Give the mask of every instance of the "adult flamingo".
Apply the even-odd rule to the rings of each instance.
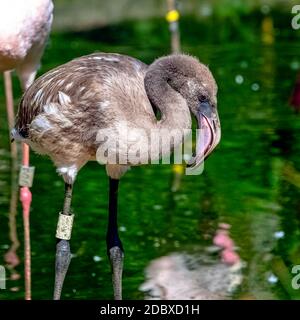
[[[62,212],[60,214],[57,228],[56,269],[54,299],[60,299],[63,282],[71,259],[69,242],[71,235],[73,216],[70,209],[73,185],[78,171],[91,159],[106,163],[106,170],[109,177],[109,219],[107,233],[107,251],[112,267],[112,276],[115,299],[121,299],[122,295],[121,285],[123,264],[123,247],[118,234],[117,219],[117,195],[119,180],[131,165],[148,162],[150,151],[148,143],[152,132],[158,130],[164,134],[176,128],[172,147],[176,147],[182,140],[185,130],[191,128],[191,114],[195,116],[201,129],[201,137],[192,165],[198,166],[220,141],[220,127],[216,104],[217,85],[209,69],[195,58],[182,54],[163,57],[153,62],[149,67],[140,61],[130,57],[116,54],[97,53],[76,59],[50,71],[35,81],[22,98],[18,112],[16,125],[12,132],[12,137],[26,142],[36,151],[50,156],[65,181],[65,198]],[[140,162],[132,161],[129,153],[136,140],[140,141],[138,153]],[[122,159],[123,163],[106,161],[105,154],[100,152],[106,144],[113,159]],[[159,147],[160,157],[169,149],[163,143]],[[156,119],[153,109],[159,109],[161,113],[161,120]],[[135,148],[133,152],[137,156]]]
[[[51,0],[2,0],[0,3],[0,72],[4,72],[5,88],[7,106],[8,122],[11,131],[14,120],[13,96],[10,73],[11,70],[15,69],[19,77],[22,89],[25,91],[33,82],[51,29],[52,19],[53,4]],[[23,211],[24,228],[25,250],[25,299],[31,299],[31,278],[30,245],[29,215],[31,200],[31,193],[29,189],[31,183],[26,183],[22,178],[20,193],[20,199],[22,203]],[[22,160],[23,170],[29,168],[29,148],[27,144],[22,144]],[[16,146],[12,146],[12,154],[16,159]]]

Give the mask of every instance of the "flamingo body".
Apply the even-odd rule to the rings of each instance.
[[[121,129],[122,122],[127,122],[134,128],[149,128],[154,125],[156,119],[152,108],[145,91],[143,81],[148,66],[131,57],[115,54],[104,54],[98,53],[76,59],[64,65],[50,71],[35,81],[34,85],[28,90],[21,101],[16,128],[13,132],[14,139],[23,138],[37,153],[49,155],[67,183],[73,183],[78,171],[87,161],[96,159],[96,153],[99,146],[97,139],[98,131],[104,128],[109,128],[111,135],[117,135]],[[112,166],[108,167],[117,171],[110,174],[114,176],[127,170],[128,166]],[[118,141],[121,147],[126,145],[127,140],[121,135],[124,140]]]
[[[52,160],[65,181],[65,199],[58,223],[54,299],[60,299],[63,283],[71,258],[69,243],[73,220],[71,208],[71,201],[74,181],[79,170],[90,160],[103,160],[104,154],[99,157],[99,151],[107,142],[108,152],[116,155],[119,162],[105,162],[109,181],[109,217],[106,241],[108,253],[112,268],[114,295],[115,299],[122,299],[123,246],[118,234],[117,215],[117,200],[119,180],[130,166],[153,163],[146,160],[153,160],[150,143],[153,131],[159,130],[158,157],[170,152],[181,143],[187,128],[191,130],[191,115],[196,116],[201,138],[197,143],[195,156],[192,163],[197,168],[220,141],[220,125],[217,110],[217,85],[209,69],[193,57],[181,54],[168,56],[157,59],[149,66],[134,58],[112,53],[97,53],[75,59],[48,72],[34,82],[26,91],[20,103],[16,123],[12,133],[12,138],[23,141],[31,146],[37,152],[48,155]],[[161,119],[156,118],[154,109],[161,110]],[[163,137],[173,131],[172,141]],[[131,160],[139,153],[139,162]],[[59,230],[68,230],[67,236]],[[140,148],[134,148],[137,142]]]
[[[22,85],[23,89],[27,89],[33,81],[41,59],[48,36],[50,32],[53,16],[53,4],[51,0],[8,0],[0,2],[0,72],[16,69]]]

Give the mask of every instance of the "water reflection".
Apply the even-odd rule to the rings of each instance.
[[[13,281],[21,279],[21,275],[17,272],[16,268],[20,263],[20,259],[17,253],[20,245],[17,232],[17,224],[16,219],[17,215],[18,193],[18,188],[17,179],[18,175],[17,168],[17,161],[18,161],[16,157],[12,157],[11,160],[12,164],[11,165],[11,180],[10,197],[9,212],[8,219],[9,239],[11,244],[8,250],[4,255],[4,260],[6,264],[6,268],[10,271],[10,275],[9,279]],[[11,286],[10,291],[19,291],[19,287],[15,286]]]
[[[140,286],[140,290],[144,292],[146,299],[154,299],[171,300],[175,299],[194,300],[230,299],[242,282],[243,278],[242,271],[244,264],[240,259],[233,241],[230,236],[229,231],[230,225],[221,223],[213,239],[214,245],[206,247],[199,247],[191,252],[175,252],[152,261],[146,269],[146,281]]]

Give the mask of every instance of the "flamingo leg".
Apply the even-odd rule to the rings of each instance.
[[[30,233],[30,225],[29,220],[30,208],[32,197],[30,190],[27,186],[21,186],[20,191],[20,201],[22,202],[23,214],[24,236],[24,260],[25,268],[24,272],[25,282],[25,300],[31,300],[31,268]],[[9,128],[10,132],[13,128],[15,115],[14,116],[13,93],[11,77],[11,71],[5,71],[4,74],[5,91],[6,99],[7,111]],[[29,147],[25,144],[23,144],[22,149],[22,162],[23,166],[29,167]],[[11,153],[13,164],[17,164],[17,147],[16,143],[11,143]]]
[[[62,289],[64,281],[71,259],[71,254],[69,241],[71,236],[71,231],[72,227],[73,217],[70,210],[72,195],[73,185],[66,183],[65,186],[65,196],[63,208],[63,211],[60,215],[56,236],[57,240],[56,251],[55,276],[54,296],[53,297],[54,300],[59,300],[61,296]]]
[[[117,215],[117,206],[118,190],[119,180],[114,179],[110,178],[109,183],[109,217],[107,233],[106,239],[107,247],[107,253],[111,264],[112,272],[112,281],[114,293],[114,300],[122,300],[122,276],[123,268],[124,252],[122,244],[118,234]]]
[[[4,80],[5,92],[6,102],[7,116],[9,129],[9,133],[13,128],[15,119],[14,108],[13,92],[11,76],[11,71],[5,71],[4,74]],[[13,160],[17,160],[17,146],[14,142],[10,145],[11,149],[11,155]]]
[[[30,190],[28,186],[21,185],[20,190],[20,200],[22,204],[23,214],[24,238],[24,261],[25,267],[24,271],[25,283],[25,300],[31,300],[31,258],[30,235],[30,207],[32,199],[32,195]],[[22,143],[22,163],[23,167],[29,167],[29,147],[26,143]]]

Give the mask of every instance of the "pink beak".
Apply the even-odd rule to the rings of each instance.
[[[197,119],[198,125],[196,149],[196,154],[191,160],[188,165],[190,167],[195,168],[202,164],[203,162],[215,148],[220,141],[221,135],[221,131],[219,117],[216,109],[212,110],[212,106],[209,106],[211,112],[205,112],[199,111],[196,117]]]

